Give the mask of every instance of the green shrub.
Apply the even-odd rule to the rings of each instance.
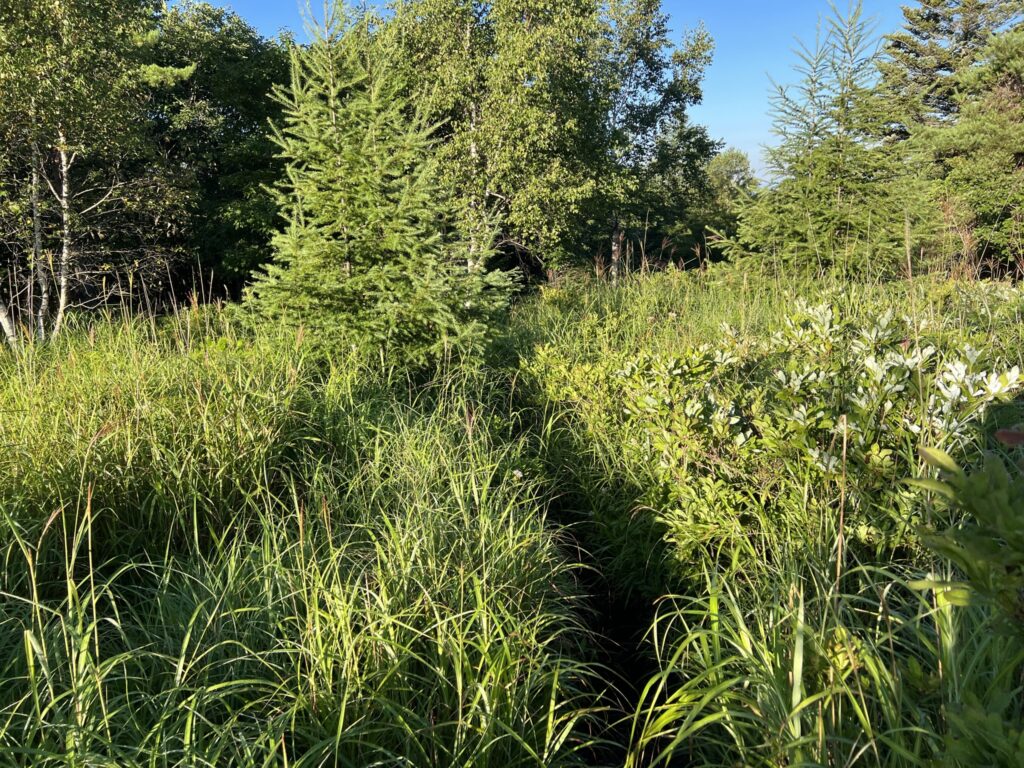
[[[275,260],[250,288],[247,300],[260,324],[268,321],[308,328],[312,342],[331,349],[353,345],[393,361],[422,365],[434,363],[455,351],[478,353],[488,339],[497,314],[506,308],[513,284],[510,275],[485,270],[485,259],[454,229],[455,207],[440,184],[432,151],[436,126],[426,123],[407,99],[408,86],[395,69],[398,51],[374,30],[374,18],[344,19],[338,6],[331,6],[322,25],[310,28],[314,39],[308,47],[292,46],[292,83],[276,94],[284,113],[276,138],[286,164],[286,177],[278,186],[278,205],[287,225],[274,239]]]
[[[924,529],[923,539],[931,549],[954,563],[962,574],[966,584],[942,585],[947,589],[961,589],[965,586],[993,602],[1003,616],[1017,626],[1018,631],[1024,630],[1024,480],[1018,467],[1008,468],[1001,458],[993,454],[987,455],[981,469],[965,474],[947,453],[932,448],[923,448],[921,452],[925,461],[945,478],[945,482],[927,478],[915,480],[914,485],[937,492],[967,512],[967,517],[939,531]],[[1013,430],[1006,430],[998,434],[1013,445],[1019,445],[1024,434]]]
[[[701,553],[748,574],[793,549],[810,548],[825,558],[839,536],[862,551],[892,553],[914,544],[916,537],[907,520],[920,520],[921,501],[900,482],[916,467],[915,445],[922,440],[939,441],[959,452],[969,452],[977,440],[976,425],[991,403],[1007,400],[1022,382],[1019,369],[919,321],[888,311],[869,321],[846,317],[832,304],[809,305],[798,300],[777,331],[759,338],[744,337],[726,326],[717,341],[681,349],[608,352],[582,363],[555,346],[541,346],[526,367],[552,401],[570,403],[584,429],[647,480],[645,501],[656,513],[683,573],[698,574],[705,566]],[[1007,367],[994,373],[987,366]]]

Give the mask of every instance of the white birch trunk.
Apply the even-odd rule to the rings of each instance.
[[[0,301],[0,324],[6,340],[9,346],[13,349],[17,347],[17,334],[15,326],[6,302]]]
[[[42,238],[42,226],[40,204],[40,166],[41,162],[40,153],[37,145],[33,142],[33,161],[31,181],[31,201],[33,225],[33,271],[39,291],[38,305],[34,306],[36,326],[36,336],[41,341],[45,339],[45,321],[49,311],[50,291],[50,283],[47,276],[43,259]],[[33,309],[31,301],[29,311]]]
[[[611,249],[611,260],[610,275],[612,284],[617,285],[621,269],[622,253],[624,241],[624,233],[616,222],[612,238]]]
[[[72,237],[70,193],[70,178],[71,162],[63,133],[59,135],[60,144],[59,149],[61,184],[59,199],[61,214],[61,252],[58,264],[57,280],[58,296],[57,312],[51,335],[56,337],[62,328],[65,317],[69,299],[70,272],[73,257],[71,237]]]

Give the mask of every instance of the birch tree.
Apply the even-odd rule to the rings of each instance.
[[[136,0],[48,0],[44,2],[0,3],[0,120],[7,148],[0,171],[6,277],[0,296],[0,323],[8,343],[15,346],[25,336],[44,340],[59,334],[74,306],[99,303],[126,291],[148,269],[153,273],[167,255],[161,244],[179,223],[169,212],[174,206],[170,174],[146,140],[145,83],[148,78],[186,75],[144,67],[141,56],[149,38],[156,9],[153,3]]]
[[[443,125],[437,155],[444,182],[463,204],[463,230],[472,233],[475,245],[496,235],[495,244],[533,264],[553,269],[586,256],[621,228],[642,219],[650,204],[656,160],[665,158],[664,138],[686,134],[686,108],[701,99],[700,82],[710,58],[711,40],[701,30],[685,36],[679,45],[672,42],[660,0],[489,0],[396,0],[386,34],[393,35],[402,49],[415,101],[431,119]],[[708,158],[701,156],[691,164],[697,171]],[[692,155],[676,154],[681,162],[690,162]]]

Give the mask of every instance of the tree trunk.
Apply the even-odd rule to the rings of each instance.
[[[0,324],[6,340],[9,346],[14,350],[17,346],[17,333],[10,313],[6,302],[0,301]]]
[[[470,214],[469,231],[469,251],[467,261],[467,271],[474,272],[480,264],[479,219],[484,203],[475,194],[471,194],[469,202]],[[483,177],[482,170],[478,168],[479,154],[477,142],[478,118],[478,105],[475,99],[469,105],[469,126],[470,142],[469,151],[471,164],[474,171]],[[466,21],[463,45],[465,60],[467,64],[472,61],[473,54],[472,43],[472,35],[474,27],[474,20],[470,18]]]
[[[31,200],[33,227],[33,247],[32,256],[33,270],[39,291],[38,305],[34,307],[36,326],[36,336],[41,341],[45,339],[45,321],[49,311],[50,291],[50,282],[46,273],[43,257],[42,240],[42,226],[40,204],[40,173],[41,157],[38,146],[33,141],[33,153],[31,183]],[[30,312],[34,309],[30,300]]]
[[[61,187],[59,200],[62,226],[61,237],[61,253],[58,265],[57,283],[58,287],[58,304],[57,313],[51,335],[55,337],[59,334],[65,318],[69,297],[70,270],[73,256],[71,239],[72,235],[70,196],[70,178],[71,162],[62,132],[59,136],[60,144],[59,151],[60,163]]]
[[[613,231],[611,249],[611,259],[610,272],[611,280],[613,285],[617,284],[621,268],[622,254],[624,239],[624,233],[617,222]]]
[[[470,196],[469,204],[470,212],[470,236],[468,266],[469,271],[475,271],[481,263],[481,229],[480,222],[483,216],[485,202],[483,198],[484,192],[478,194],[475,190]],[[469,109],[470,155],[471,165],[475,174],[479,174],[480,182],[473,181],[475,189],[479,189],[476,184],[484,184],[484,169],[480,168],[480,161],[477,141],[478,119],[478,107],[474,102]]]
[[[467,262],[467,269],[471,272],[475,271],[479,263],[478,222],[479,208],[482,208],[475,195],[471,195],[469,203],[470,213],[470,233],[469,252]],[[476,117],[475,106],[471,108],[470,119],[470,130],[472,138],[470,144],[470,158],[475,168],[478,158],[478,152],[476,140]]]

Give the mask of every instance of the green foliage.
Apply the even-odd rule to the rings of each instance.
[[[947,453],[934,448],[921,448],[921,455],[927,465],[938,471],[942,481],[927,477],[912,482],[916,485],[937,493],[967,515],[964,519],[942,530],[922,529],[922,540],[930,549],[956,566],[955,580],[939,581],[928,579],[916,584],[917,588],[932,589],[938,595],[955,596],[968,604],[975,595],[994,607],[1001,624],[994,628],[997,633],[1006,634],[1006,624],[1010,626],[1010,640],[1024,638],[1024,484],[1019,467],[1009,466],[996,454],[988,454],[981,468],[965,473]],[[952,734],[948,741],[948,756],[966,766],[995,760],[998,765],[1019,765],[1023,735],[1020,714],[1005,711],[1015,700],[1013,693],[1005,692],[1002,700],[980,701],[976,692],[965,696],[951,711]],[[1016,430],[1001,430],[996,437],[1011,447],[1021,445],[1022,433]]]
[[[917,596],[900,574],[872,568],[853,568],[838,581],[831,567],[805,566],[798,569],[780,568],[772,578],[760,581],[757,599],[741,595],[726,582],[710,575],[701,597],[675,598],[664,603],[650,633],[661,671],[647,682],[634,722],[633,748],[627,765],[671,765],[683,755],[698,764],[764,766],[791,765],[935,766],[1014,765],[1022,708],[1018,676],[1024,661],[1024,644],[998,633],[998,621],[978,608],[960,609],[938,594],[934,603]]]
[[[1022,10],[1018,0],[926,0],[904,9],[905,30],[886,37],[881,52],[858,3],[844,17],[835,10],[816,46],[800,48],[799,85],[777,88],[774,107],[778,145],[767,152],[773,183],[741,212],[737,237],[724,242],[727,253],[755,252],[789,268],[822,270],[837,267],[846,272],[881,276],[935,269],[976,272],[985,267],[998,272],[1016,264],[1020,248],[1020,86],[1016,75]]]
[[[1019,270],[1024,262],[1024,157],[1021,152],[1024,141],[1024,28],[993,37],[990,44],[980,53],[977,64],[959,72],[957,100],[959,118],[955,126],[925,131],[921,135],[943,172],[943,192],[947,202],[947,220],[959,237],[963,258],[971,264],[990,262],[1012,265]]]
[[[148,0],[64,0],[48,3],[3,3],[0,11],[0,143],[8,145],[0,164],[0,227],[10,253],[0,298],[0,314],[8,341],[16,346],[23,336],[44,339],[59,332],[71,308],[94,305],[126,293],[143,281],[154,294],[159,293],[170,263],[179,255],[175,240],[183,224],[184,199],[148,130],[151,116],[146,110],[146,84],[158,78],[170,83],[187,75],[187,70],[149,66],[145,60],[155,16],[155,5]]]
[[[497,245],[552,270],[589,256],[619,225],[642,229],[645,221],[664,230],[684,219],[694,194],[688,183],[701,186],[700,168],[715,146],[702,129],[688,124],[685,109],[701,99],[700,81],[710,60],[711,41],[703,30],[687,36],[676,46],[670,40],[666,16],[655,0],[630,0],[602,5],[588,0],[560,0],[556,3],[507,0],[485,4],[455,0],[419,0],[397,3],[383,33],[396,39],[414,98],[429,120],[443,125],[437,153],[442,183],[458,200],[461,226],[476,247],[488,249],[497,237]]]
[[[982,468],[969,474],[962,471],[948,454],[933,448],[922,449],[922,458],[945,478],[945,482],[928,479],[917,480],[916,484],[957,502],[969,516],[965,521],[939,532],[926,532],[924,542],[939,554],[953,562],[963,574],[969,587],[994,602],[1002,614],[1011,621],[1024,626],[1024,483],[1019,472],[1010,470],[998,456],[988,455]]]
[[[34,349],[6,362],[0,408],[7,414],[0,439],[12,448],[2,458],[2,495],[5,519],[35,540],[48,515],[65,513],[72,523],[86,511],[85,489],[92,511],[102,513],[93,525],[98,558],[151,547],[160,552],[168,541],[182,542],[199,530],[204,537],[228,529],[241,511],[258,507],[261,502],[254,478],[273,485],[282,481],[279,472],[297,457],[299,435],[312,439],[314,433],[295,416],[303,404],[302,388],[309,384],[305,349],[274,348],[266,341],[254,342],[249,349],[233,331],[208,341],[203,338],[223,329],[219,321],[213,329],[191,314],[185,317],[181,337],[188,340],[183,350],[174,336],[147,344],[141,323],[118,327],[104,322],[89,331],[90,340],[55,344],[53,354]],[[133,525],[121,527],[117,522],[131,515]]]
[[[260,317],[308,327],[317,341],[331,345],[349,343],[417,364],[436,360],[452,349],[477,350],[486,339],[489,320],[508,300],[510,276],[484,271],[482,259],[471,263],[470,247],[453,227],[452,207],[439,186],[431,153],[434,127],[413,111],[403,93],[406,86],[391,65],[397,52],[374,34],[371,17],[345,22],[335,7],[309,47],[292,49],[292,84],[277,92],[285,115],[276,137],[287,165],[287,178],[278,188],[278,200],[288,226],[274,238],[275,261],[251,288],[249,303]]]
[[[159,78],[150,84],[148,111],[155,116],[152,128],[175,171],[178,184],[186,189],[191,224],[184,234],[193,262],[186,267],[200,272],[203,281],[213,280],[216,291],[224,284],[237,291],[253,270],[267,261],[270,236],[276,228],[278,211],[267,188],[281,175],[267,121],[279,117],[279,105],[270,97],[273,86],[285,84],[288,76],[288,54],[283,42],[265,40],[239,16],[201,1],[175,4],[160,16],[157,34],[146,55]],[[158,75],[169,70],[186,70],[187,77],[163,78]]]
[[[719,265],[701,273],[670,272],[612,287],[599,284],[554,286],[518,317],[532,346],[523,377],[548,401],[553,427],[570,433],[588,461],[566,475],[593,488],[580,497],[599,501],[580,513],[580,530],[614,586],[656,596],[679,592],[660,603],[646,640],[658,667],[639,687],[627,765],[779,765],[962,766],[1015,764],[1024,704],[1020,684],[1024,653],[1022,637],[999,631],[1003,620],[985,604],[965,605],[952,568],[934,559],[919,531],[951,519],[920,489],[901,482],[917,470],[920,443],[940,444],[970,462],[982,455],[986,425],[1013,424],[1021,408],[1009,398],[1019,389],[1021,292],[1013,284],[947,284],[930,279],[876,286],[830,280],[781,284],[755,270]],[[658,549],[646,520],[665,543]]]
[[[730,148],[716,154],[706,165],[707,182],[710,188],[710,198],[706,209],[701,211],[699,221],[714,239],[736,237],[740,212],[757,192],[757,181],[752,170],[749,157],[741,150]]]
[[[325,369],[294,333],[241,336],[221,316],[192,311],[160,325],[106,322],[70,333],[55,344],[3,362],[2,409],[18,417],[0,423],[0,510],[0,763],[15,765],[391,765],[566,766],[582,764],[597,680],[585,663],[572,561],[565,558],[543,512],[550,494],[530,473],[525,441],[511,437],[499,390],[469,370],[448,370],[433,387],[410,394],[408,381],[386,370],[365,367],[352,355]]]
[[[876,40],[858,2],[845,17],[835,9],[815,47],[800,47],[798,73],[803,80],[794,87],[777,86],[773,104],[778,145],[766,152],[773,183],[740,213],[739,242],[792,269],[821,271],[835,267],[852,274],[891,275],[906,265],[909,252],[916,252],[916,234],[924,225],[918,190],[908,177],[905,164],[879,150],[876,143],[887,117],[873,91],[878,60]]]
[[[344,349],[320,350],[306,329],[238,329],[220,310],[197,307],[158,322],[73,319],[65,337],[0,359],[0,638],[0,751],[12,764],[549,766],[708,764],[905,766],[1015,764],[1020,737],[1024,635],[1005,631],[1004,607],[1019,590],[1017,474],[953,474],[950,490],[963,481],[974,516],[962,521],[902,479],[916,470],[918,444],[944,445],[961,460],[978,457],[986,428],[1020,422],[1013,367],[1020,364],[1022,291],[1003,283],[955,284],[926,279],[892,285],[781,284],[770,274],[718,264],[703,272],[671,271],[618,284],[578,279],[550,286],[516,310],[508,339],[523,356],[516,370],[441,361],[428,383]],[[625,621],[623,663],[602,645],[594,595],[607,589],[633,609],[604,619]],[[995,600],[964,601],[958,572],[931,555],[936,535]]]
[[[669,44],[668,21],[659,1],[651,0],[610,4],[609,17],[611,44],[608,63],[604,67],[608,93],[610,137],[610,165],[601,183],[604,229],[598,236],[614,238],[622,230],[646,252],[649,246],[660,242],[660,260],[674,260],[676,249],[692,246],[698,226],[694,215],[709,194],[703,167],[719,147],[704,127],[692,124],[686,110],[703,99],[702,81],[713,55],[713,40],[703,27],[688,31],[678,45]],[[598,252],[603,256],[604,244],[599,241]]]
[[[970,67],[991,36],[1019,17],[1021,10],[1019,0],[920,0],[916,6],[903,6],[904,30],[886,36],[884,57],[879,66],[881,77],[880,87],[886,97],[890,129],[898,138],[907,138],[920,126],[941,124],[952,120],[959,111],[957,78],[959,74]]]
[[[420,0],[395,4],[395,16],[384,33],[395,36],[414,97],[427,119],[442,125],[442,140],[436,149],[441,182],[456,197],[461,228],[470,234],[473,246],[485,252],[495,243],[495,227],[500,244],[536,252],[539,258],[556,262],[564,258],[578,240],[587,205],[597,192],[594,164],[601,161],[601,107],[593,90],[594,60],[599,31],[597,6],[588,0],[566,0],[554,3],[502,2],[487,4],[447,0]]]
[[[777,90],[773,183],[757,190],[747,160],[689,122],[713,45],[700,28],[673,44],[658,0],[410,0],[380,15],[329,3],[307,46],[270,44],[235,16],[198,2],[163,9],[142,0],[0,3],[0,243],[14,254],[0,296],[0,326],[18,354],[0,358],[0,757],[14,765],[577,766],[587,765],[914,766],[1020,765],[1024,711],[1024,479],[985,448],[1020,445],[1023,289],[1004,282],[954,283],[916,274],[950,256],[961,262],[1020,262],[1022,43],[1018,2],[923,0],[881,58],[858,4],[830,19],[818,45],[802,50],[801,84]],[[147,320],[77,315],[74,304],[102,303],[189,250],[220,279],[240,280],[270,241],[274,258],[235,308],[199,308]],[[611,234],[611,282],[564,271],[505,317],[513,280],[490,266],[497,253],[557,269],[590,252],[603,261]],[[755,252],[761,259],[635,278],[627,274],[636,247],[645,266],[694,246],[703,265],[709,229],[726,255]],[[905,282],[850,282],[904,271]]]
[[[908,545],[906,520],[921,513],[919,501],[898,485],[916,463],[912,440],[937,438],[960,450],[974,439],[973,425],[991,403],[1005,399],[1022,384],[1017,366],[1005,373],[987,371],[986,364],[999,364],[972,347],[948,346],[941,327],[931,328],[888,311],[870,322],[845,315],[834,304],[806,305],[794,299],[795,308],[776,333],[757,339],[742,338],[733,328],[722,328],[718,342],[663,352],[608,352],[581,362],[556,347],[539,347],[528,371],[545,384],[550,399],[571,403],[588,431],[612,433],[619,458],[647,477],[645,501],[656,511],[680,568],[691,575],[705,567],[699,551],[748,578],[794,547],[813,549],[824,544],[817,528],[806,529],[801,522],[808,513],[825,520],[845,516],[846,538],[862,552],[891,552]]]

